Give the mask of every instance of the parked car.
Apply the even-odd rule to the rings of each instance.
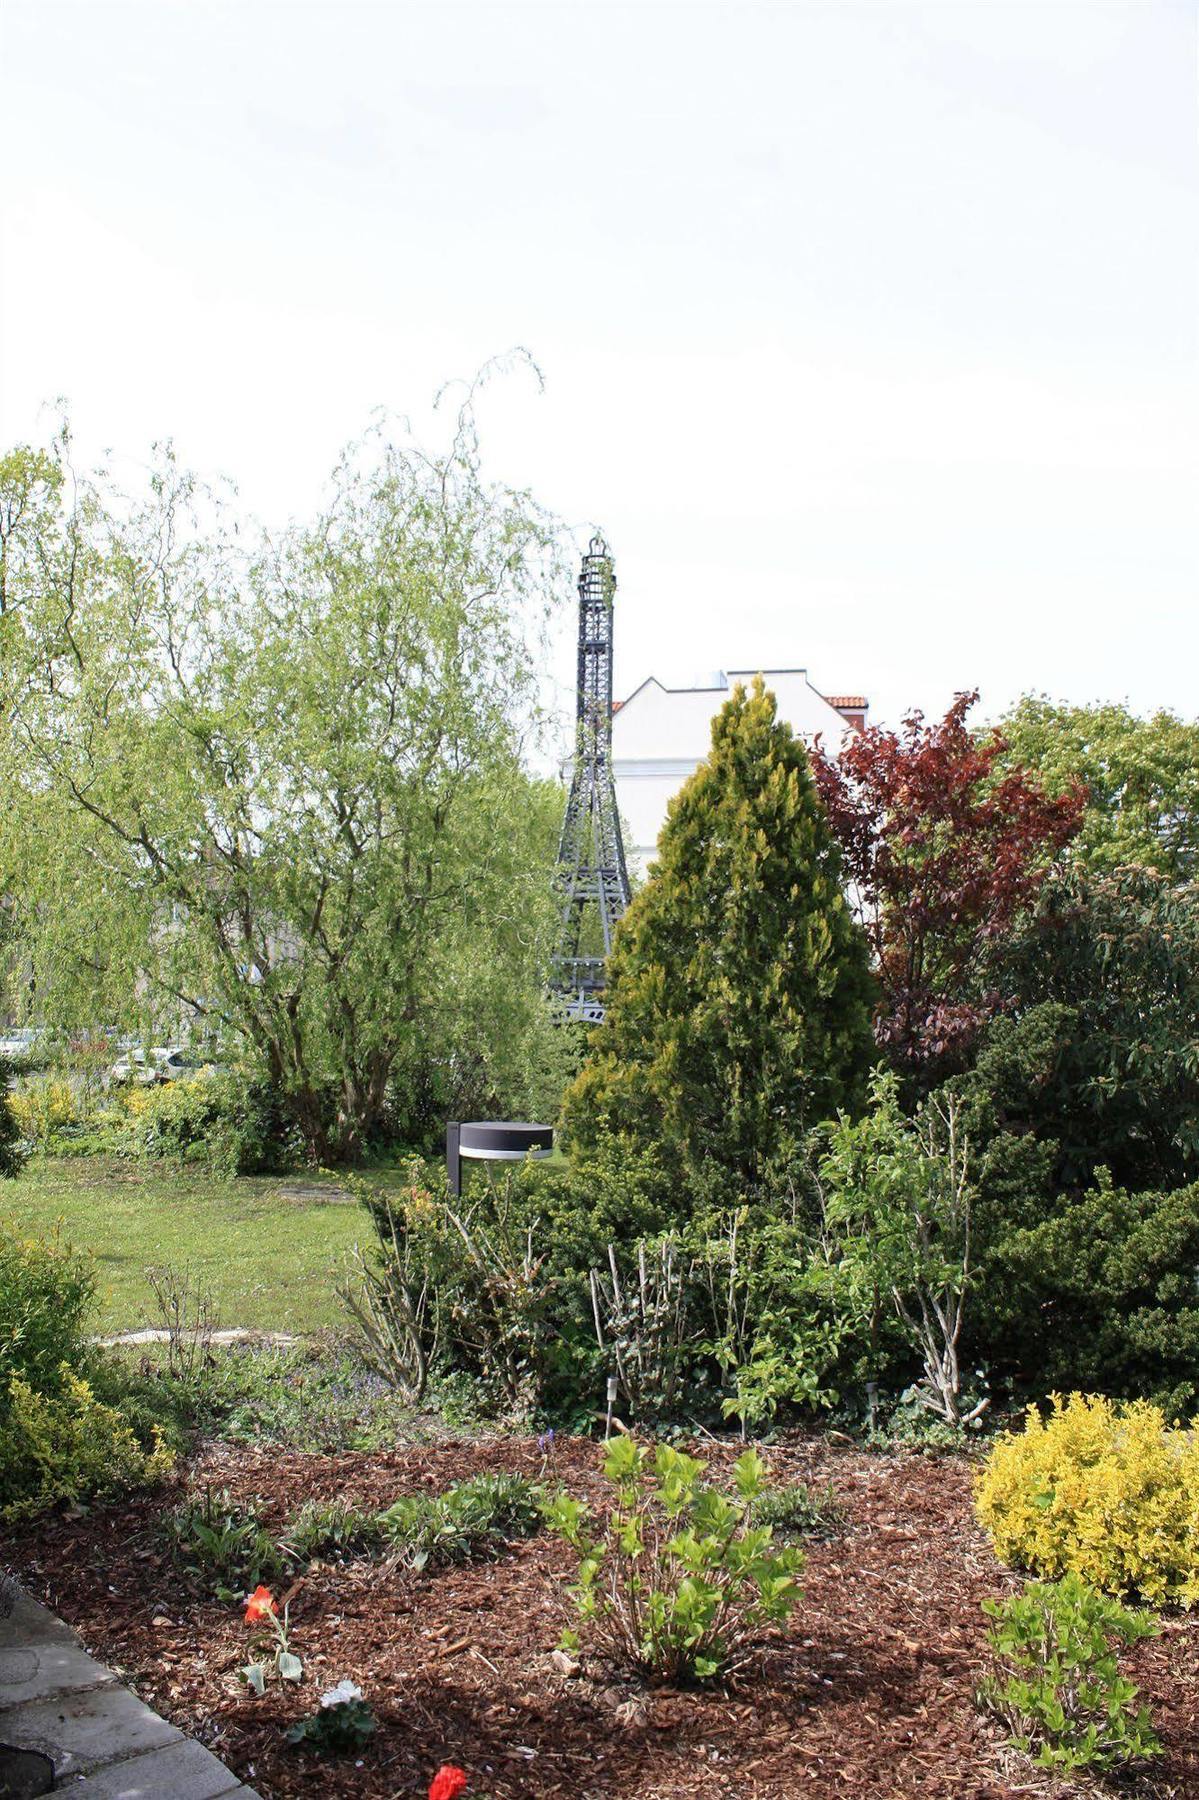
[[[150,1086],[181,1078],[194,1071],[185,1051],[178,1047],[152,1047],[148,1052],[141,1048],[130,1049],[111,1066],[108,1078],[114,1083]]]
[[[16,1062],[31,1056],[45,1035],[44,1031],[33,1028],[13,1028],[5,1031],[0,1037],[0,1059]]]

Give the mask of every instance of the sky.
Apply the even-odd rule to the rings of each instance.
[[[486,467],[560,513],[580,550],[598,524],[617,558],[616,691],[627,694],[650,674],[680,686],[721,667],[805,666],[822,692],[863,692],[886,724],[977,685],[989,718],[1027,691],[1199,715],[1199,151],[1195,0],[743,0],[454,4],[4,0],[0,13],[0,155],[5,173],[0,276],[0,443],[38,439],[65,395],[82,458],[109,450],[133,474],[166,436],[190,466],[236,479],[244,505],[272,525],[312,512],[340,447],[386,405],[435,434],[434,392],[515,345],[528,347],[545,384],[518,370],[489,384],[478,405]],[[571,707],[573,595],[566,593],[554,652],[564,711]]]

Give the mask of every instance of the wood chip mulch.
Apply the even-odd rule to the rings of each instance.
[[[549,1534],[513,1546],[500,1560],[416,1575],[366,1562],[313,1566],[291,1604],[293,1645],[306,1667],[302,1687],[251,1696],[239,1674],[248,1646],[241,1610],[188,1590],[154,1529],[163,1495],[81,1517],[43,1520],[0,1545],[0,1556],[157,1710],[208,1744],[269,1800],[415,1800],[444,1760],[471,1771],[471,1794],[502,1800],[717,1800],[887,1796],[891,1800],[1004,1800],[1016,1796],[1123,1794],[1154,1800],[1199,1796],[1199,1617],[1166,1616],[1162,1635],[1131,1653],[1126,1666],[1151,1708],[1167,1753],[1148,1773],[1109,1785],[1057,1783],[1013,1754],[973,1706],[973,1684],[985,1660],[980,1600],[1017,1585],[998,1565],[971,1517],[971,1466],[963,1460],[868,1454],[826,1436],[794,1440],[768,1452],[777,1475],[834,1487],[848,1518],[842,1535],[809,1546],[802,1604],[764,1650],[760,1667],[731,1691],[639,1690],[587,1667],[567,1677],[551,1658],[566,1612],[571,1553]],[[501,1439],[329,1457],[214,1448],[187,1472],[192,1488],[210,1481],[263,1499],[276,1526],[305,1498],[343,1496],[377,1507],[423,1487],[438,1490],[485,1467],[541,1473],[541,1460],[531,1443]],[[381,1721],[360,1759],[320,1759],[283,1745],[285,1726],[316,1708],[319,1691],[346,1677],[359,1683]],[[552,1472],[575,1492],[600,1499],[596,1444],[572,1439],[557,1445]],[[714,1467],[736,1452],[705,1447]]]

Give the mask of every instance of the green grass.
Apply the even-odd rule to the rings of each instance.
[[[370,1225],[359,1206],[283,1199],[280,1192],[293,1185],[336,1187],[335,1179],[309,1175],[293,1177],[221,1177],[190,1169],[180,1171],[98,1157],[72,1159],[34,1158],[14,1182],[0,1182],[0,1220],[14,1220],[22,1232],[46,1236],[60,1223],[64,1237],[94,1254],[97,1279],[96,1331],[116,1332],[158,1323],[144,1271],[155,1264],[192,1265],[217,1304],[220,1325],[305,1333],[340,1322],[342,1315],[335,1291],[337,1268],[354,1241],[368,1242]]]

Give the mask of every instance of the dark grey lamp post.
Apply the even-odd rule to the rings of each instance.
[[[462,1159],[486,1161],[522,1161],[528,1158],[541,1159],[549,1156],[553,1148],[553,1127],[527,1122],[449,1122],[446,1134],[446,1161],[449,1190],[456,1198],[461,1195]]]

